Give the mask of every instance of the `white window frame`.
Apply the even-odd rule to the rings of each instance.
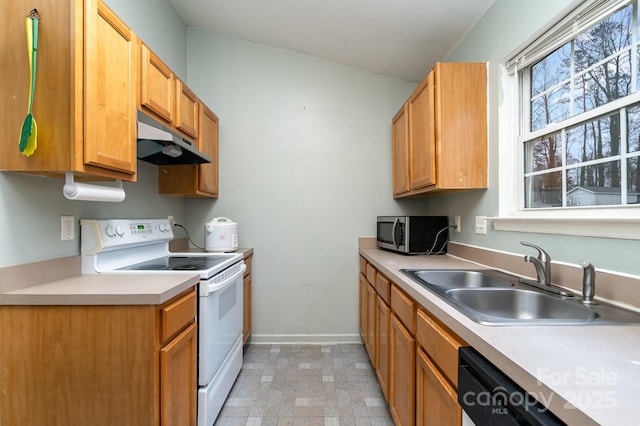
[[[500,80],[503,95],[502,102],[498,109],[499,125],[498,129],[499,159],[498,181],[499,185],[499,216],[491,219],[496,230],[528,232],[628,239],[640,239],[640,206],[604,206],[524,209],[524,144],[518,142],[519,131],[520,91],[518,79],[518,67],[522,68],[533,64],[600,19],[605,11],[610,11],[612,7],[619,8],[629,4],[632,0],[589,0],[572,2],[573,9],[565,16],[535,34],[520,48],[515,51],[499,66]]]

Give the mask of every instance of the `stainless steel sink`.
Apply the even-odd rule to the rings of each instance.
[[[481,323],[505,323],[509,322],[520,323],[533,321],[537,323],[552,322],[557,323],[561,322],[568,323],[592,321],[599,317],[598,313],[580,304],[571,302],[557,297],[530,290],[512,288],[508,289],[492,288],[494,289],[455,289],[447,290],[445,294],[452,300],[464,306],[469,316]]]
[[[408,275],[424,285],[447,288],[483,288],[488,287],[497,288],[513,287],[513,283],[498,276],[495,271],[491,272],[479,270],[402,270]]]
[[[581,304],[580,297],[563,291],[563,295],[555,294],[539,284],[534,286],[521,281],[519,277],[491,269],[473,270],[441,269],[401,269],[401,271],[417,283],[431,291],[474,321],[487,325],[604,325],[615,324],[640,325],[640,313],[603,302],[592,305]]]

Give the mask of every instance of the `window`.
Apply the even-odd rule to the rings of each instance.
[[[520,182],[522,186],[522,206],[526,209],[573,208],[640,205],[640,81],[638,77],[640,65],[640,45],[638,41],[638,0],[630,2],[602,2],[596,14],[592,8],[571,21],[573,32],[561,38],[551,36],[553,49],[543,49],[541,40],[537,44],[537,57],[515,71],[519,82],[520,113],[519,118],[519,141],[524,162]],[[576,22],[583,22],[583,27],[576,31]]]
[[[577,0],[572,3],[574,9],[532,36],[528,43],[513,53],[500,67],[500,85],[504,92],[499,108],[499,216],[491,218],[495,230],[632,239],[640,239],[640,38],[638,0]]]

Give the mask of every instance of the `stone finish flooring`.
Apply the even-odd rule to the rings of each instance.
[[[255,426],[298,425],[319,426],[394,425],[374,370],[362,344],[308,345],[290,344],[251,344],[245,347],[243,368],[216,422],[215,426],[242,425]]]

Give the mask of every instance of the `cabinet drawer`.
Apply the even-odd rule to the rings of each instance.
[[[177,300],[160,309],[161,333],[160,337],[161,342],[165,342],[177,334],[195,319],[196,311],[196,304],[197,300],[195,291],[191,291]]]
[[[392,310],[410,332],[415,335],[416,328],[415,313],[415,305],[412,299],[405,295],[397,286],[393,285],[391,287],[391,308]]]
[[[250,256],[246,258],[245,257],[244,261],[246,268],[246,269],[243,275],[245,277],[251,274],[252,270],[252,256]]]
[[[367,263],[366,268],[366,277],[369,282],[370,283],[375,286],[375,280],[376,272],[377,272],[374,266],[369,263]]]
[[[387,305],[390,305],[391,301],[390,291],[391,285],[390,281],[385,277],[381,274],[379,272],[376,276],[376,280],[375,285],[377,292]]]
[[[439,368],[454,388],[457,388],[458,374],[458,347],[467,345],[463,340],[430,317],[426,312],[419,309],[417,311],[417,324],[416,339],[420,345]]]
[[[366,274],[366,270],[367,262],[365,258],[361,256],[360,259],[360,271],[362,274]]]

